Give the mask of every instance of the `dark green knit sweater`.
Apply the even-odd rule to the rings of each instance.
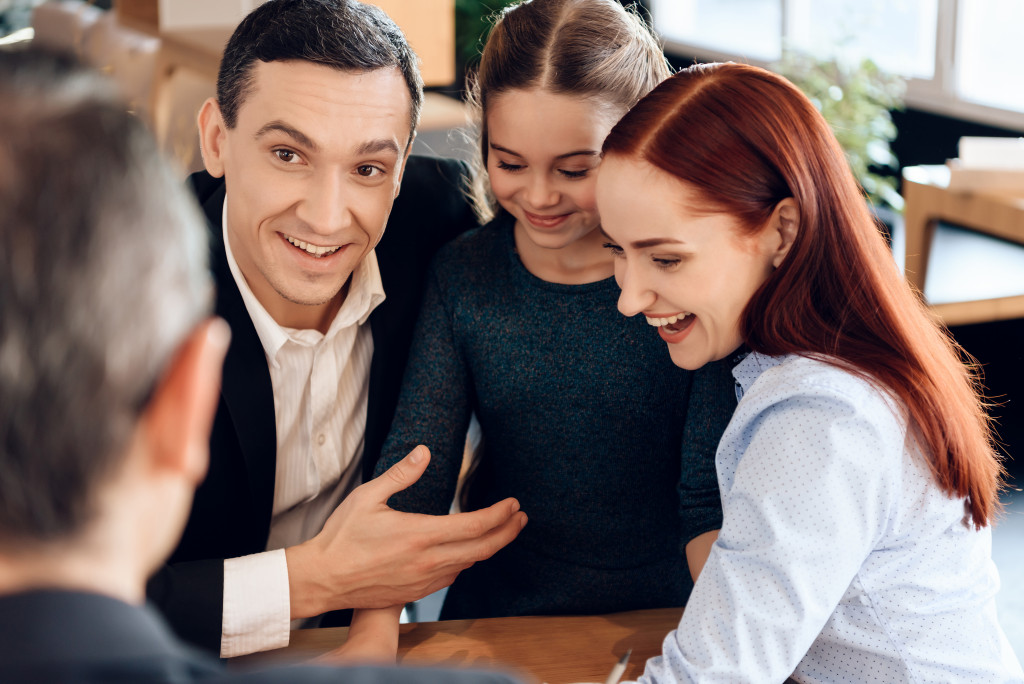
[[[663,341],[641,316],[626,319],[616,309],[618,290],[613,278],[581,286],[548,283],[527,272],[515,252],[512,217],[504,213],[488,225],[467,233],[439,252],[432,269],[396,416],[377,471],[382,472],[421,442],[432,449],[432,461],[420,482],[389,500],[395,509],[446,514],[453,499],[469,419],[474,412],[482,428],[484,447],[480,469],[469,490],[473,508],[485,506],[509,496],[516,497],[530,520],[516,541],[490,559],[462,572],[449,591],[442,614],[445,619],[535,614],[597,613],[685,604],[692,585],[682,549],[691,538],[722,525],[714,461],[715,449],[736,404],[733,379],[727,361],[691,373],[673,366]]]

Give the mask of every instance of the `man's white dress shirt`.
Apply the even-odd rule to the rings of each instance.
[[[287,646],[291,627],[288,574],[284,548],[306,541],[317,534],[340,501],[360,483],[366,419],[368,384],[374,342],[366,319],[385,297],[375,253],[371,251],[352,274],[347,296],[325,335],[315,330],[290,329],[278,325],[252,293],[233,256],[227,230],[227,202],[223,212],[223,236],[228,264],[266,354],[273,389],[277,443],[275,489],[271,524],[266,552],[224,561],[224,592],[221,658]]]
[[[942,494],[921,454],[908,438],[905,413],[884,393],[865,380],[822,361],[796,356],[772,357],[751,353],[734,370],[740,402],[715,456],[725,522],[677,627],[665,640],[662,655],[649,661],[640,682],[781,682],[791,675],[797,682],[1021,682],[1024,674],[997,622],[994,598],[1000,582],[990,554],[992,533],[965,525],[964,500]]]

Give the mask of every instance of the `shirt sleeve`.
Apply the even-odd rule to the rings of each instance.
[[[903,435],[884,402],[865,412],[857,402],[833,391],[785,396],[730,428],[722,448],[740,452],[718,462],[723,485],[724,524],[677,628],[664,642],[662,655],[649,661],[641,682],[782,682],[792,673],[820,633],[884,529],[895,488],[890,474],[903,457]]]
[[[288,646],[290,636],[290,593],[285,550],[279,549],[224,561],[223,617],[220,656],[226,658]]]
[[[400,460],[419,444],[425,444],[431,451],[431,460],[425,472],[415,484],[391,497],[388,504],[397,510],[442,515],[449,512],[457,486],[474,399],[473,390],[448,304],[444,299],[436,262],[431,269],[395,416],[374,475],[381,474]]]

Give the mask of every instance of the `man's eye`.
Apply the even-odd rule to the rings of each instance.
[[[379,168],[375,166],[371,165],[359,165],[356,170],[358,175],[365,177],[373,177],[384,172]]]
[[[286,149],[276,149],[272,151],[278,159],[286,163],[295,163],[298,159],[298,155],[293,151]]]

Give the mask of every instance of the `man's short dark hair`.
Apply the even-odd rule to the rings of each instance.
[[[226,45],[218,74],[217,99],[226,127],[234,128],[240,108],[252,87],[254,62],[303,60],[339,69],[359,72],[392,67],[398,68],[406,81],[412,102],[410,117],[410,139],[417,126],[423,99],[422,82],[415,56],[398,26],[378,7],[353,0],[269,0],[252,11],[238,26]]]
[[[158,156],[157,148],[141,121],[126,112],[111,83],[65,58],[31,50],[0,52],[0,256],[0,548],[51,542],[73,536],[90,521],[99,484],[121,463],[150,394],[174,352],[209,309],[211,287],[203,225],[193,201]]]

